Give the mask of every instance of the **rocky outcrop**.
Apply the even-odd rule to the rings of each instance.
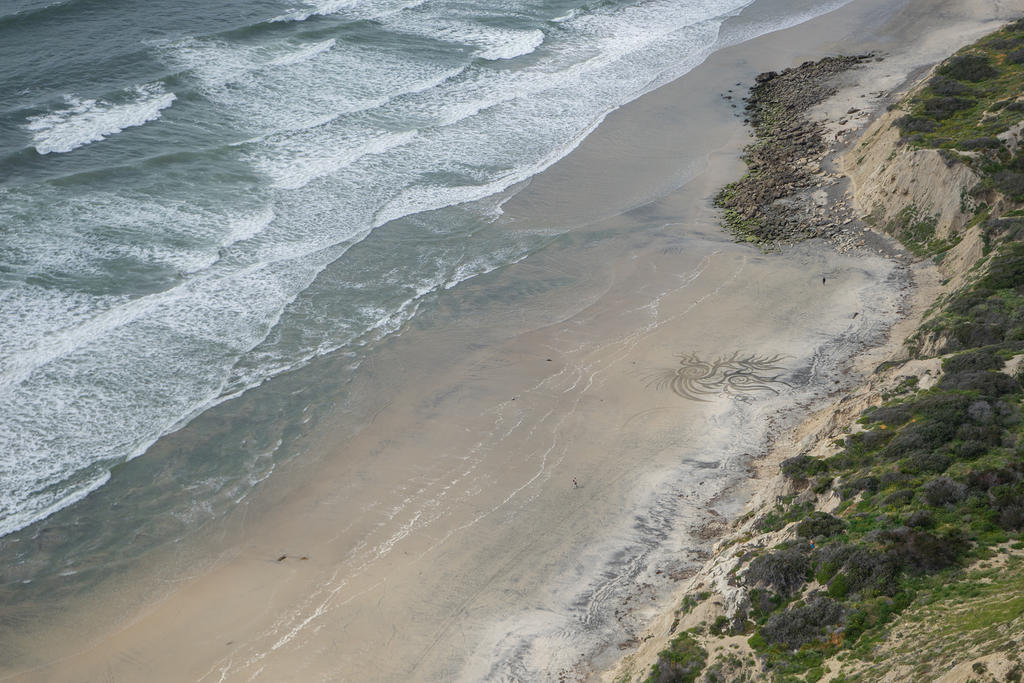
[[[854,67],[872,55],[852,57],[829,57],[816,62],[810,61],[780,73],[768,72],[759,74],[747,100],[746,110],[757,140],[746,149],[744,157],[750,171],[743,179],[724,188],[716,198],[716,205],[724,210],[725,224],[737,238],[759,243],[766,246],[820,236],[835,236],[852,222],[852,213],[845,203],[831,201],[828,190],[839,178],[823,170],[823,162],[830,149],[823,123],[807,119],[806,111],[837,92],[833,82],[838,75]]]

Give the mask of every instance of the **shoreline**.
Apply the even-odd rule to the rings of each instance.
[[[212,595],[221,595],[224,590],[240,578],[245,582],[244,587],[227,591],[241,597],[245,591],[256,592],[272,591],[275,596],[276,605],[288,604],[290,600],[302,604],[302,591],[306,592],[305,598],[309,596],[308,587],[313,586],[316,590],[323,591],[328,600],[319,603],[324,610],[333,609],[336,603],[342,603],[341,599],[334,600],[334,595],[346,595],[346,603],[362,606],[351,614],[367,614],[369,610],[376,600],[377,604],[383,603],[385,597],[384,592],[377,589],[373,581],[362,583],[359,590],[351,590],[345,586],[338,586],[323,579],[330,575],[329,567],[331,554],[334,553],[334,561],[340,565],[350,560],[351,547],[342,542],[330,550],[321,550],[318,546],[316,553],[303,546],[297,549],[289,547],[281,554],[283,547],[282,540],[298,534],[302,539],[318,538],[322,540],[331,536],[331,528],[333,521],[324,510],[329,509],[336,513],[341,508],[328,506],[336,503],[338,497],[349,494],[349,488],[341,493],[330,490],[326,483],[315,484],[302,492],[297,497],[295,491],[289,492],[282,489],[281,498],[272,505],[264,508],[260,513],[247,518],[245,511],[235,514],[230,524],[220,525],[222,529],[233,525],[238,528],[231,533],[240,534],[243,542],[237,546],[226,556],[221,556],[204,576],[189,577],[184,583],[190,583],[187,599],[181,600],[181,591],[176,588],[170,589],[177,594],[168,599],[180,601],[173,609],[166,603],[153,605],[128,628],[124,629],[114,640],[107,643],[85,655],[78,663],[99,668],[111,657],[125,651],[140,651],[147,657],[153,655],[153,650],[139,645],[147,636],[158,637],[169,625],[180,631],[195,627],[195,615],[201,613],[203,598]],[[625,363],[624,349],[643,349],[650,354],[659,349],[664,352],[667,340],[672,340],[672,334],[663,334],[660,339],[654,339],[652,334],[652,340],[641,345],[628,337],[621,337],[611,330],[612,326],[604,317],[614,310],[630,310],[626,304],[618,303],[614,306],[603,304],[601,300],[616,296],[613,287],[608,287],[597,301],[593,302],[587,317],[582,319],[577,317],[574,324],[578,325],[585,324],[590,329],[605,333],[606,347],[611,347],[618,343],[620,347],[610,354],[607,348],[602,350],[588,349],[581,350],[571,345],[581,343],[581,337],[574,337],[570,334],[572,326],[556,321],[530,334],[515,338],[510,342],[501,346],[502,354],[513,359],[510,369],[501,369],[497,364],[495,356],[479,356],[459,366],[464,372],[462,378],[465,382],[458,389],[446,384],[445,388],[465,394],[458,399],[463,402],[456,405],[463,406],[479,400],[479,395],[473,396],[472,381],[476,381],[473,376],[482,372],[496,373],[499,378],[498,384],[504,383],[509,389],[508,394],[515,394],[510,400],[507,396],[502,402],[498,414],[498,420],[509,420],[514,416],[531,415],[518,413],[520,406],[512,406],[511,400],[522,402],[524,397],[529,396],[539,399],[546,398],[546,394],[554,395],[556,385],[560,391],[588,378],[592,382],[597,375],[579,371],[588,367],[588,363],[592,366],[601,366],[599,371],[604,372],[613,369],[623,377],[627,377],[629,373],[621,373],[621,365]],[[607,495],[624,496],[627,489],[617,489],[611,486],[599,490],[597,482],[605,470],[613,474],[619,472],[610,461],[592,461],[582,456],[586,449],[601,445],[603,439],[609,439],[609,432],[601,429],[596,437],[582,437],[584,426],[572,426],[572,421],[578,418],[573,414],[564,418],[551,433],[556,437],[555,441],[568,434],[573,445],[563,452],[560,459],[552,466],[558,473],[553,476],[564,477],[578,470],[573,468],[594,467],[593,474],[588,474],[583,481],[583,491],[588,494],[587,488],[593,489],[595,496]],[[559,501],[552,498],[564,495],[560,489],[544,488],[531,489],[537,479],[530,479],[535,471],[531,463],[523,463],[523,467],[513,468],[505,468],[503,476],[511,478],[518,477],[517,481],[525,482],[523,490],[533,496],[530,500],[539,505],[547,505],[550,515],[539,515],[531,518],[538,521],[547,518],[564,519],[562,532],[570,537],[574,534],[583,534],[589,537],[595,534],[595,528],[599,528],[612,517],[596,520],[573,516],[581,513],[566,511]],[[714,173],[707,172],[688,183],[686,192],[675,192],[658,201],[648,203],[642,209],[635,212],[641,215],[648,224],[651,222],[650,215],[656,218],[667,209],[669,214],[674,206],[683,201],[693,201],[695,197],[706,197],[716,189],[708,186],[724,175],[737,166],[735,157],[718,149],[714,153],[724,155],[719,161],[721,167]],[[459,411],[443,407],[446,399],[440,396],[430,396],[420,393],[404,398],[405,406],[400,399],[398,407],[385,406],[379,411],[380,419],[385,426],[376,428],[382,433],[390,432],[389,439],[395,435],[394,426],[404,424],[427,425],[426,419],[432,419],[428,411],[425,419],[423,413],[424,398],[436,399],[440,415],[456,415]],[[600,402],[615,403],[616,408],[605,408],[586,414],[592,422],[596,417],[599,421],[602,416],[614,415],[616,410],[634,410],[638,406],[646,406],[648,410],[663,409],[659,404],[665,402],[660,399],[653,403],[639,390],[631,388],[621,392],[625,395],[621,397],[614,397],[612,392],[574,395],[577,406],[587,406],[598,397]],[[715,274],[718,279],[706,286],[703,293],[709,295],[717,291],[712,285],[726,287],[730,281],[730,275],[734,281],[740,271],[735,268],[752,268],[759,257],[752,254],[741,259],[731,263],[713,249],[703,256],[708,263],[703,266],[697,264],[697,268],[704,267],[702,272]],[[615,643],[606,643],[601,652],[596,657],[594,665],[582,663],[578,660],[571,662],[573,655],[561,656],[550,652],[544,653],[533,652],[534,656],[549,657],[547,661],[560,664],[567,676],[592,677],[603,667],[600,663],[615,654]],[[303,624],[303,620],[314,614],[318,614],[316,605],[312,605],[312,610],[298,615],[285,630],[285,634],[292,634],[287,640],[279,633],[276,640],[272,639],[264,652],[276,652],[293,644],[301,644],[304,639],[306,647],[323,648],[327,641],[323,638],[299,629],[293,632],[295,627]],[[679,418],[663,414],[652,414],[644,410],[632,416],[638,420],[631,425],[631,436],[635,437],[647,429],[653,430],[661,436],[677,439],[686,438],[687,434],[671,427],[671,420]],[[441,536],[441,532],[431,532],[427,536],[407,541],[405,536],[398,538],[394,535],[381,539],[385,543],[395,539],[392,543],[395,547],[404,548],[404,552],[414,552],[421,558],[428,557],[439,548],[452,552],[444,547],[446,536]],[[647,462],[655,466],[655,471],[670,469],[679,452],[669,452],[673,450],[672,441],[638,443],[641,448],[647,448]],[[487,668],[493,664],[486,659],[486,652],[489,646],[486,640],[483,645],[469,654],[461,653],[468,665],[460,671],[463,678],[476,679],[481,673],[485,678],[495,673],[493,669]],[[459,449],[448,444],[456,443],[470,451],[475,445],[458,434],[456,430],[449,429],[443,432],[426,434],[426,447]],[[673,287],[669,279],[654,280],[657,286],[662,286],[665,290],[653,299],[661,303],[690,305],[694,300],[679,294],[682,290],[677,286]],[[399,579],[392,579],[394,584],[401,585],[402,580],[418,581],[416,570],[424,568],[423,562],[420,566],[398,567],[394,560],[390,560],[376,569],[383,572],[394,572]],[[201,653],[208,661],[219,662],[218,666],[208,670],[206,674],[222,673],[226,672],[243,677],[255,671],[258,675],[262,669],[251,668],[247,671],[242,669],[236,670],[229,668],[223,669],[217,667],[224,664],[225,660],[211,647],[208,652]],[[436,672],[444,671],[442,659],[454,653],[442,651],[436,652],[437,641],[419,645],[417,649],[423,653],[420,662],[431,656],[437,660],[429,671]],[[370,436],[364,435],[355,440],[346,441],[346,448],[364,449],[368,452],[380,452],[380,447],[385,441],[378,433],[379,441],[373,441]],[[634,273],[624,271],[613,273],[615,286],[625,289],[627,285],[636,284],[643,286],[650,286],[650,281],[639,277]],[[802,264],[805,268],[810,264],[816,265],[823,262],[815,247],[808,247],[809,251],[804,248],[794,248],[789,255],[798,254],[795,260],[799,263],[803,258]],[[331,472],[340,480],[344,480],[343,474],[363,478],[375,476],[359,467],[342,463],[336,465]],[[459,627],[487,625],[486,612],[515,604],[514,600],[510,603],[494,602],[482,605],[477,621],[466,621]],[[500,624],[487,626],[494,629],[493,639],[504,647],[517,647],[517,641],[502,641],[503,637],[507,636],[509,624]],[[478,524],[472,520],[481,513],[481,509],[472,510],[468,509],[457,513],[465,516],[451,523],[451,528],[460,529],[462,524]],[[296,653],[287,657],[278,659],[276,666],[282,667],[276,671],[297,671],[302,669],[288,669],[301,664],[301,657]],[[527,518],[532,514],[526,507],[520,508],[504,507],[499,513],[513,520]],[[630,618],[631,623],[638,624],[645,619],[644,613],[663,601],[656,596],[643,604],[637,614]],[[203,634],[215,637],[220,634],[229,632],[223,621],[218,624],[205,625],[200,629]],[[534,599],[550,590],[550,576],[558,577],[563,576],[556,571],[548,574],[548,585],[541,580],[532,588]],[[550,384],[552,375],[548,366],[544,365],[549,362],[557,363],[561,369],[555,376],[563,375],[563,379],[571,380],[562,385]],[[437,609],[433,614],[449,614],[449,620],[445,622],[445,629],[458,622],[460,613],[446,607]],[[359,656],[371,656],[373,652],[358,651],[346,653],[349,658],[348,663],[354,672],[360,663]],[[300,591],[292,592],[294,589],[281,583],[281,567],[286,568],[288,579],[305,586]],[[337,435],[328,433],[321,436],[321,447],[328,448],[332,447],[337,448]],[[700,504],[704,510],[715,510],[715,506],[722,507],[721,499],[715,496],[711,496]],[[648,484],[659,484],[656,480],[645,479],[645,475],[631,475],[635,477],[632,482],[634,490]],[[376,642],[387,642],[390,648],[392,640],[386,636],[386,629],[380,628],[367,640],[372,643],[378,636],[382,639]],[[707,546],[707,540],[691,534],[688,538],[677,538],[672,541],[681,547],[696,538],[702,542],[697,544]],[[454,580],[468,578],[465,576],[443,576],[436,579],[435,587],[442,587]],[[384,466],[399,468],[416,462],[413,458],[396,459]],[[588,159],[586,149],[569,163],[570,167],[577,164],[585,164]],[[518,549],[523,552],[530,551],[533,540],[520,538]],[[677,519],[681,511],[677,509],[666,517],[666,525],[659,529],[659,533],[679,533],[683,530],[663,532],[662,529],[669,529],[667,522],[675,514]],[[654,566],[648,566],[649,571],[633,575],[634,579],[654,578]],[[525,197],[516,197],[507,207],[514,220],[518,201],[523,201]],[[659,268],[667,268],[669,259],[650,259],[651,266]],[[757,45],[743,44],[738,51],[742,53],[753,54],[757,51]],[[187,615],[181,624],[168,616],[169,611],[176,611]],[[614,520],[616,532],[622,532],[630,520],[624,520],[620,518]],[[520,445],[535,449],[539,455],[544,451],[539,444],[524,440]],[[232,615],[232,624],[237,627],[246,614],[243,610]],[[555,539],[546,549],[551,553],[556,548],[561,548],[562,553],[566,553],[566,548]],[[460,556],[455,553],[448,556],[445,561],[451,566],[458,566]],[[734,495],[728,495],[729,500],[724,505],[728,508],[736,509],[738,497]],[[672,248],[673,243],[671,239],[659,238],[658,248]],[[540,470],[543,477],[551,477],[552,468],[545,461]],[[698,212],[704,222],[702,228],[709,231],[712,227],[707,223],[709,211]],[[787,54],[798,53],[805,48],[784,46],[783,51]],[[722,514],[717,512],[704,516],[708,524],[717,524],[716,515]],[[505,591],[522,590],[514,585],[518,581],[511,581],[500,590]],[[478,532],[481,536],[473,541],[485,545],[490,542],[486,534]],[[57,665],[58,673],[61,668],[65,673],[75,670],[67,668],[74,665],[69,662]],[[639,595],[645,592],[642,580],[630,595]],[[707,414],[693,419],[708,419],[709,416],[724,419],[722,413]],[[362,533],[368,534],[372,533],[370,526],[377,521],[366,519],[366,528]],[[469,501],[475,494],[468,486],[462,494]],[[715,343],[706,343],[704,353],[711,353],[715,347]],[[630,503],[628,498],[624,497],[620,500],[632,506],[625,509],[638,509],[635,502]],[[531,557],[545,561],[546,555],[542,552],[536,552]],[[666,580],[654,593],[660,590],[663,594],[670,585]],[[561,603],[555,601],[546,603],[544,607],[549,610]],[[683,328],[666,326],[665,333],[676,332]],[[523,368],[528,368],[526,379],[516,376]],[[218,638],[218,647],[223,647],[223,640],[230,640],[229,645],[236,641],[232,639]],[[281,503],[284,512],[274,512],[271,508]],[[162,660],[156,659],[150,661],[149,666],[155,666],[154,662],[174,660],[166,657]],[[495,396],[490,386],[483,394],[488,397]],[[743,464],[739,461],[734,461],[733,465],[741,472]],[[491,550],[500,555],[504,550],[494,545]],[[337,630],[329,635],[335,638],[346,632]],[[231,604],[238,607],[242,598],[236,597]],[[795,267],[788,277],[795,277],[800,269]],[[548,670],[549,678],[556,678],[555,669]],[[851,269],[855,267],[852,260],[842,267]],[[781,45],[784,39],[776,36],[775,43]],[[550,361],[544,360],[546,354],[550,354],[555,360]],[[556,648],[565,644],[552,641],[552,646]],[[43,676],[55,673],[52,669],[48,672],[38,672]],[[539,411],[532,415],[544,415],[544,410],[532,408]],[[738,148],[738,141],[734,136],[732,146]],[[263,528],[258,534],[253,530],[262,524]],[[632,117],[628,112],[622,116],[627,121]],[[629,304],[640,303],[637,299],[627,300]],[[722,338],[715,338],[710,342],[722,343]],[[650,356],[644,359],[650,364],[655,358]],[[490,427],[475,430],[479,433],[484,433]],[[429,478],[424,478],[424,485],[431,485]],[[699,559],[699,553],[693,556],[691,563]],[[693,471],[698,474],[702,469],[698,465]],[[355,583],[360,577],[347,577]],[[184,641],[173,641],[180,648]],[[396,342],[394,346],[400,350],[402,343]],[[550,403],[552,411],[556,408],[557,403]],[[417,669],[421,673],[426,673],[429,669]],[[614,443],[627,445],[627,440]],[[392,352],[396,358],[400,354],[396,350]],[[642,462],[637,465],[637,469],[643,469]],[[538,186],[546,181],[537,179]],[[470,424],[470,427],[477,428],[480,424]],[[492,493],[498,494],[501,490],[496,488]],[[318,510],[316,506],[327,506],[322,510]],[[274,560],[279,557],[284,558],[284,562]],[[706,71],[716,68],[713,63]],[[481,486],[481,479],[473,486]],[[263,663],[263,656],[255,661]],[[687,508],[686,514],[695,514]],[[289,558],[299,560],[293,564]],[[617,217],[612,223],[623,220]],[[716,410],[720,410],[723,406],[716,405]],[[789,31],[801,31],[799,27]],[[462,423],[455,423],[459,427],[464,427]],[[478,505],[479,497],[472,505]],[[630,220],[640,221],[634,216]],[[617,226],[622,226],[624,222],[618,222]],[[432,538],[436,534],[442,539]],[[734,258],[737,252],[730,252]],[[570,340],[572,344],[567,344],[565,340]],[[664,363],[663,359],[659,358],[658,362]],[[531,385],[531,380],[539,383]],[[579,617],[572,613],[571,618]],[[667,341],[669,345],[677,342]],[[269,536],[271,541],[262,537]],[[561,567],[561,571],[565,571],[565,566]],[[570,586],[561,586],[568,590]],[[571,426],[574,431],[567,431]],[[310,527],[315,531],[310,534]],[[336,588],[336,593],[329,592]],[[491,379],[492,386],[496,380]],[[597,144],[598,136],[593,144]],[[364,539],[371,538],[367,534]],[[271,520],[268,525],[266,518]],[[573,371],[578,373],[573,377]],[[301,559],[308,557],[309,561]],[[416,608],[422,608],[422,603]],[[753,481],[750,486],[755,486]],[[659,99],[655,97],[650,100]]]

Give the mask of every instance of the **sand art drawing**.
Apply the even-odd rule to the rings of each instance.
[[[650,384],[659,389],[667,387],[678,396],[697,401],[708,401],[710,396],[729,395],[737,396],[763,391],[779,394],[779,387],[790,387],[788,383],[780,379],[785,369],[779,363],[785,356],[781,355],[765,356],[754,354],[744,356],[738,351],[728,356],[723,356],[713,361],[702,360],[694,353],[682,355],[678,368],[659,372],[652,375]]]

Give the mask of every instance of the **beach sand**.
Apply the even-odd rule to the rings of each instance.
[[[878,50],[886,55],[856,93],[887,91],[993,26],[991,17],[1011,10],[997,3],[856,0],[825,17],[716,52],[693,72],[613,113],[579,148],[506,201],[501,221],[509,230],[549,228],[560,234],[546,250],[514,266],[473,281],[382,347],[351,385],[352,394],[376,397],[367,419],[354,420],[342,405],[302,440],[308,456],[291,460],[227,516],[179,544],[169,544],[53,614],[29,623],[6,648],[0,680],[290,681],[331,680],[581,680],[595,677],[629,649],[705,557],[715,536],[753,494],[743,483],[771,440],[858,379],[850,359],[883,340],[901,314],[910,280],[904,262],[868,252],[840,254],[823,242],[805,243],[771,255],[730,241],[718,228],[709,197],[743,171],[738,155],[747,140],[736,102],[755,74],[830,53]],[[746,21],[774,0],[754,6]]]

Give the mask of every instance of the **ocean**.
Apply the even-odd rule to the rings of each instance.
[[[752,0],[306,0],[167,0],[6,0],[0,7],[0,531],[6,588],[110,565],[110,548],[131,536],[140,552],[226,513],[300,449],[283,447],[316,415],[342,404],[360,411],[345,385],[377,347],[484,275],[533,259],[567,233],[570,226],[541,220],[511,226],[501,223],[502,205],[534,176],[569,154],[613,110],[693,69],[715,49],[806,20],[844,2],[762,2],[751,12]],[[315,398],[300,394],[309,365],[321,358],[333,369]],[[253,389],[284,375],[300,378],[252,398]]]

